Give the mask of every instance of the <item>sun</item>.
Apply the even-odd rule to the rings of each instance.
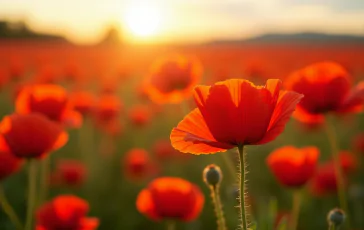
[[[125,13],[124,21],[129,30],[132,34],[134,36],[141,38],[150,37],[157,34],[160,28],[161,14],[160,10],[154,5],[152,5],[145,1],[145,2],[134,3],[128,7]]]

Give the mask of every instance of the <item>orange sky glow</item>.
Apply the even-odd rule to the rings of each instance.
[[[37,31],[59,34],[76,43],[93,43],[100,40],[109,26],[114,25],[121,30],[124,38],[130,42],[201,42],[219,39],[234,39],[248,37],[271,32],[291,32],[312,31],[334,33],[357,34],[364,34],[364,4],[362,0],[343,1],[336,0],[328,2],[323,0],[295,0],[291,1],[285,0],[228,0],[224,1],[216,0],[202,0],[198,1],[186,0],[110,0],[98,1],[92,0],[64,1],[34,0],[30,1],[24,0],[1,0],[0,5],[0,20],[25,20],[30,27]]]

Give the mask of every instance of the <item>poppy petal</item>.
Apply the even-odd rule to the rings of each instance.
[[[359,111],[363,108],[364,98],[364,81],[362,81],[354,87],[349,93],[344,100],[341,105],[337,112],[345,113],[348,112],[355,112]]]
[[[83,122],[83,118],[81,114],[81,113],[78,112],[73,110],[67,110],[62,114],[61,119],[62,121],[65,126],[71,128],[79,128],[81,127]]]
[[[313,124],[319,124],[323,123],[325,119],[324,115],[320,114],[313,114],[309,113],[302,108],[300,107],[302,106],[298,105],[297,106],[294,112],[293,113],[293,117],[299,121],[304,123]]]
[[[197,197],[196,198],[195,205],[193,209],[189,214],[190,215],[185,216],[184,219],[186,221],[190,221],[194,219],[200,214],[204,204],[204,197],[202,193],[200,191],[198,187],[194,186],[193,187],[194,193],[199,194],[195,196]]]
[[[246,80],[236,79],[232,79],[227,81],[217,83],[210,87],[196,87],[195,92],[195,101],[212,135],[217,141],[232,144],[243,144],[255,142],[263,137],[267,129],[276,101],[278,101],[273,99],[277,95],[272,95],[271,91],[275,92],[279,86],[279,81],[273,80],[267,82],[269,89],[259,86],[255,86],[250,82]]]
[[[203,118],[200,111],[197,109],[195,109],[187,115],[178,125],[177,127],[172,130],[170,138],[173,147],[178,150],[185,153],[200,154],[208,154],[218,152],[225,152],[226,150],[235,147],[232,145],[218,142],[212,135]]]
[[[257,144],[263,144],[273,140],[281,133],[282,133],[287,122],[294,111],[298,102],[303,98],[303,95],[295,92],[289,91],[281,91],[279,97],[277,104],[272,115],[272,117],[270,123],[268,127],[267,132],[263,139],[258,142]]]
[[[138,195],[136,204],[138,211],[142,213],[147,215],[150,218],[154,220],[159,220],[160,218],[156,212],[155,214],[155,209],[153,199],[152,201],[152,196],[151,192],[147,189],[143,189]]]
[[[53,150],[56,150],[64,146],[68,141],[68,133],[64,131],[62,131],[59,135],[53,146]]]
[[[79,230],[92,230],[97,229],[97,228],[99,225],[99,219],[97,218],[83,218],[80,225],[81,225]]]

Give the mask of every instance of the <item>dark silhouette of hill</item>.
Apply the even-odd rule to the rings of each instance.
[[[285,34],[276,34],[274,33],[270,34],[266,34],[252,38],[236,40],[220,40],[214,41],[208,44],[236,44],[259,43],[355,43],[359,43],[364,44],[364,36],[351,35],[339,34],[340,35],[332,34],[319,33],[303,32],[305,33]]]
[[[41,40],[45,40],[60,41],[65,42],[67,41],[64,37],[56,35],[43,33],[38,33],[31,30],[30,30],[24,22],[11,23],[6,21],[0,21],[0,39],[14,39]]]

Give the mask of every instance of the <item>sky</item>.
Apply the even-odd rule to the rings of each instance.
[[[364,35],[364,0],[101,0],[65,0],[61,1],[49,0],[0,0],[0,20],[9,20],[14,21],[25,20],[31,29],[41,32],[48,32],[63,35],[68,39],[77,43],[93,43],[99,41],[105,33],[107,27],[113,25],[119,27],[128,41],[135,42],[153,41],[158,42],[200,42],[221,39],[234,39],[250,37],[266,33],[289,33],[307,31],[334,33],[357,34]]]

